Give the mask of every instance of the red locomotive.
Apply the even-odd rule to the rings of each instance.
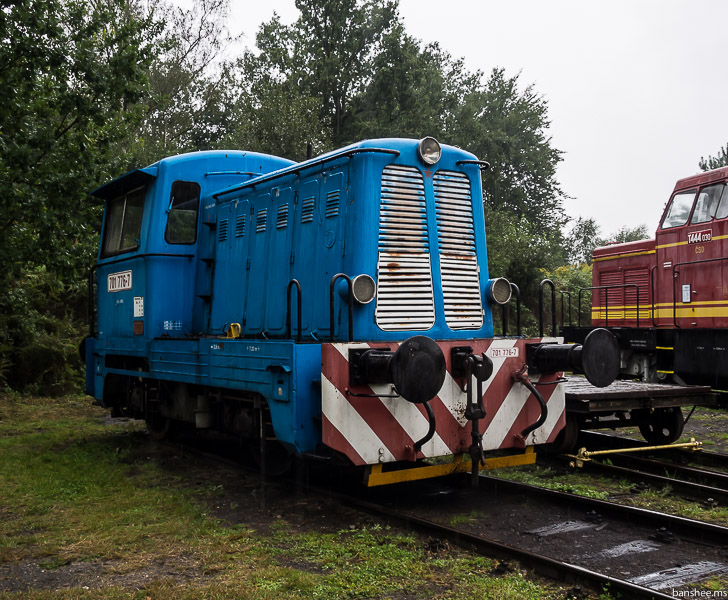
[[[728,166],[678,180],[663,214],[654,239],[606,246],[595,249],[593,256],[593,281],[591,290],[579,290],[579,308],[592,297],[591,322],[588,326],[564,327],[563,333],[567,341],[577,342],[595,327],[606,327],[617,336],[621,352],[620,376],[652,383],[658,382],[708,386],[725,397],[728,385],[728,173]],[[677,409],[669,420],[674,423],[671,434],[660,441],[668,441],[682,430],[682,418]],[[653,418],[643,433],[658,426],[661,419]]]

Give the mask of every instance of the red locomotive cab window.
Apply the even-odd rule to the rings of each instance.
[[[662,229],[667,229],[685,225],[688,221],[695,196],[697,190],[689,190],[674,195],[669,205],[661,226]]]
[[[715,217],[717,219],[723,219],[728,217],[728,188],[725,184],[721,184],[722,190],[720,202],[719,202]]]
[[[724,189],[724,184],[718,184],[705,187],[700,192],[698,196],[691,220],[691,224],[703,223],[710,221],[716,216],[716,212]]]

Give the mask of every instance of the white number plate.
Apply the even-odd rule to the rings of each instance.
[[[107,286],[108,292],[115,292],[132,289],[132,270],[109,274],[107,280]]]
[[[510,358],[519,356],[519,348],[517,347],[501,348],[495,347],[490,347],[485,354],[491,358]]]

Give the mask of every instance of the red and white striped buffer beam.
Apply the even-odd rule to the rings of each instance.
[[[352,385],[350,381],[350,350],[379,348],[396,351],[400,344],[377,342],[322,344],[322,432],[324,444],[344,454],[356,465],[368,465],[421,458],[444,456],[468,452],[471,442],[472,423],[465,417],[467,394],[464,390],[465,378],[454,378],[450,348],[462,345],[462,341],[436,341],[445,356],[446,367],[445,382],[430,404],[435,416],[436,428],[434,436],[416,453],[413,446],[428,433],[429,422],[424,405],[406,401],[390,383]],[[532,339],[499,339],[467,340],[475,355],[485,354],[493,361],[493,373],[482,385],[482,401],[486,415],[479,423],[484,450],[522,448],[526,445],[552,443],[565,425],[565,404],[564,385],[557,382],[562,373],[531,374],[531,382],[536,384],[547,405],[548,415],[545,422],[524,439],[520,433],[538,420],[541,414],[539,402],[524,384],[516,380],[513,376],[526,364],[526,344],[557,342],[555,338]],[[469,383],[476,389],[474,380]]]

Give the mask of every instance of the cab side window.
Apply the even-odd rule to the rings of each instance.
[[[716,215],[716,211],[721,198],[724,186],[723,184],[709,186],[702,189],[699,194],[690,224],[704,223],[712,220]]]
[[[675,194],[671,201],[667,212],[661,226],[664,229],[676,227],[686,224],[689,218],[696,192],[695,190],[692,190]]]
[[[716,219],[722,219],[728,217],[728,186],[723,184],[719,187],[723,187],[720,202],[717,209],[716,214]]]
[[[108,201],[106,208],[106,218],[101,257],[108,257],[136,250],[140,244],[142,221],[146,188],[141,187]]]
[[[199,209],[200,187],[196,182],[174,181],[172,189],[168,213],[168,219],[165,234],[165,240],[172,244],[191,244],[196,242],[197,226]]]

